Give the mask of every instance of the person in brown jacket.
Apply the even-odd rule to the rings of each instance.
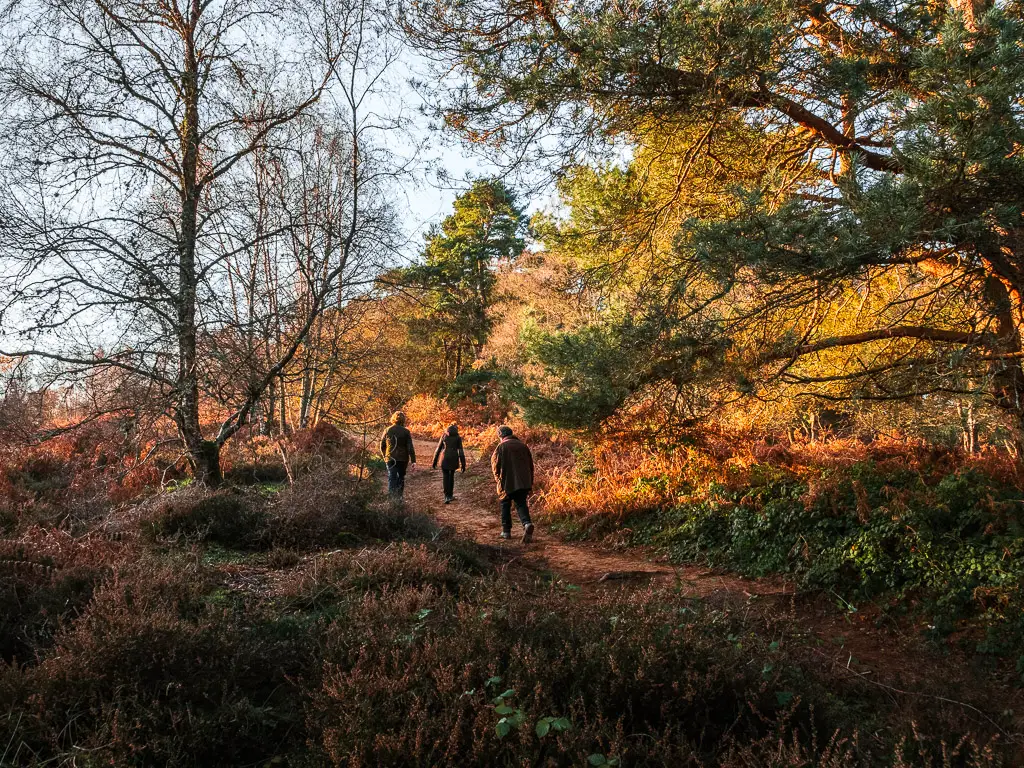
[[[405,427],[406,417],[404,413],[399,411],[393,414],[391,418],[391,425],[382,436],[380,444],[380,451],[387,465],[389,493],[393,499],[398,500],[403,497],[406,471],[409,463],[416,464],[415,449],[411,432]]]
[[[439,441],[433,459],[432,467],[436,470],[440,457],[441,463],[443,492],[446,505],[454,500],[454,486],[456,470],[461,466],[461,471],[465,474],[466,466],[466,460],[462,439],[458,432],[457,425],[451,423]]]
[[[502,539],[510,539],[512,526],[511,509],[513,502],[524,531],[522,539],[523,543],[529,543],[533,536],[534,526],[531,520],[527,500],[533,486],[534,463],[531,451],[522,441],[515,437],[511,428],[503,425],[497,428],[500,442],[492,454],[491,465],[501,506]]]

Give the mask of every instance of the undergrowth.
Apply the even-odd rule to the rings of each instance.
[[[85,532],[34,526],[0,546],[18,574],[2,597],[9,617],[0,623],[0,764],[102,766],[410,766],[621,766],[714,765],[747,766],[999,765],[1010,752],[982,719],[965,720],[963,708],[948,701],[912,696],[897,701],[859,681],[838,683],[806,661],[783,626],[749,622],[738,614],[666,591],[643,590],[595,595],[508,574],[507,563],[495,550],[459,540],[416,511],[380,502],[380,489],[343,471],[312,473],[282,492],[183,489],[149,499]]]
[[[621,544],[651,547],[677,562],[694,562],[723,567],[752,577],[785,572],[806,588],[826,590],[848,601],[874,600],[894,611],[912,609],[924,617],[937,637],[967,627],[983,632],[978,650],[1021,655],[1024,672],[1024,558],[1024,492],[1014,479],[981,464],[955,463],[947,456],[866,456],[858,450],[844,462],[841,448],[831,455],[819,447],[812,458],[769,446],[760,456],[736,454],[725,457],[692,447],[633,465],[598,463],[597,471],[563,474],[545,497],[547,513],[568,536],[599,537]]]
[[[483,577],[466,571],[444,543],[356,550],[307,559],[281,589],[259,597],[235,591],[226,601],[221,573],[184,559],[146,560],[122,567],[99,587],[81,614],[62,623],[53,646],[32,663],[0,666],[0,732],[9,745],[4,764],[84,764],[204,766],[245,764],[379,766],[662,765],[999,765],[1000,746],[983,734],[970,734],[952,704],[894,710],[874,689],[849,685],[840,690],[798,664],[770,630],[755,633],[734,615],[659,591],[585,598],[575,592],[513,583],[491,572]]]

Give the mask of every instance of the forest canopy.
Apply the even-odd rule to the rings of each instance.
[[[175,6],[152,16],[144,5],[40,0],[10,7],[2,85],[6,101],[1,353],[10,361],[12,401],[43,390],[68,399],[59,430],[100,418],[120,418],[141,434],[169,423],[195,476],[218,482],[220,450],[240,431],[282,435],[327,421],[365,426],[420,393],[484,405],[493,412],[567,430],[655,433],[709,423],[783,430],[826,422],[871,434],[899,426],[958,433],[974,450],[980,421],[992,441],[1015,446],[1024,420],[1021,181],[1022,9],[1019,3],[646,2],[629,4],[439,0],[392,9],[364,2],[289,10],[244,4],[196,6],[191,17]],[[499,164],[459,188],[450,214],[415,239],[394,201],[416,174],[395,146],[412,141],[403,111],[387,112],[391,74],[409,44],[434,68],[419,94],[449,132]],[[263,33],[269,24],[288,31],[288,45]],[[41,55],[49,41],[62,41],[55,59]]]
[[[484,3],[413,3],[406,24],[436,62],[461,76],[443,94],[441,111],[450,126],[510,157],[542,156],[560,172],[561,211],[539,222],[538,237],[550,251],[569,262],[600,310],[589,327],[543,336],[534,349],[552,384],[541,413],[566,412],[566,427],[607,416],[642,390],[655,391],[685,417],[698,400],[717,405],[736,396],[810,396],[838,402],[980,400],[1000,410],[1016,430],[1024,414],[1021,340],[1021,100],[1023,83],[1020,4],[742,2],[601,4],[496,2]],[[628,147],[627,162],[599,161],[601,148]],[[622,350],[596,362],[573,349]]]

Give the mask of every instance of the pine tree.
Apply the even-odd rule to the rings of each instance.
[[[444,382],[451,382],[471,367],[483,349],[492,326],[489,310],[492,306],[497,265],[517,260],[525,246],[524,234],[526,220],[512,193],[501,180],[479,180],[455,200],[453,213],[428,233],[422,255],[422,263],[394,274],[391,279],[416,291],[422,312],[411,324],[412,331],[436,351],[442,364]]]
[[[782,381],[812,389],[835,386],[851,397],[889,399],[974,392],[978,387],[1019,426],[1024,426],[1024,219],[1022,10],[1020,3],[910,1],[887,4],[792,0],[615,4],[542,0],[528,6],[509,0],[484,0],[471,6],[444,0],[420,6],[408,26],[438,59],[464,73],[465,83],[441,95],[447,121],[474,141],[493,144],[508,155],[547,159],[557,167],[577,167],[585,152],[627,142],[632,150],[626,182],[572,212],[582,241],[603,233],[602,248],[589,254],[590,274],[612,275],[648,316],[667,318],[650,344],[655,352],[692,333],[696,317],[716,327],[724,343],[705,345],[740,392]],[[695,358],[680,356],[680,367],[646,365],[629,389],[684,377]],[[649,191],[667,167],[676,170],[671,184]],[[613,220],[631,222],[616,233]]]

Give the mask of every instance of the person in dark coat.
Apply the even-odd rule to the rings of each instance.
[[[380,444],[380,451],[386,463],[388,471],[388,486],[389,494],[395,499],[401,499],[404,494],[405,477],[408,465],[416,463],[415,449],[411,433],[405,426],[406,420],[405,413],[397,412],[391,416],[391,425],[382,436]]]
[[[439,458],[442,474],[442,481],[445,503],[451,503],[454,499],[455,471],[461,467],[461,471],[465,474],[466,462],[462,439],[458,432],[457,425],[451,423],[439,441],[433,459],[433,468],[437,469]]]
[[[498,430],[500,442],[492,454],[491,461],[492,470],[496,483],[497,494],[501,503],[502,539],[510,539],[512,526],[511,507],[515,504],[518,516],[524,530],[522,539],[523,543],[529,543],[533,536],[534,526],[531,520],[527,500],[533,486],[534,464],[532,454],[528,446],[514,436],[512,428],[502,425]]]

